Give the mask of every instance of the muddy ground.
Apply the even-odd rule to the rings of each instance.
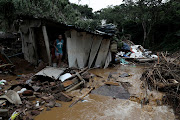
[[[146,96],[146,92],[144,88],[143,90],[142,83],[140,79],[142,73],[147,66],[124,66],[118,65],[114,68],[102,69],[95,69],[90,71],[90,72],[99,76],[103,77],[104,78],[95,77],[94,80],[96,87],[102,85],[103,85],[103,81],[108,79],[109,73],[112,73],[113,77],[118,79],[115,81],[119,81],[121,84],[130,82],[129,83],[131,84],[126,86],[131,96],[129,100],[127,99],[117,99],[112,97],[93,94],[91,94],[85,97],[84,102],[79,102],[75,105],[69,109],[69,105],[80,96],[87,91],[87,87],[81,91],[81,95],[78,90],[73,91],[69,94],[75,97],[72,102],[64,103],[66,102],[59,102],[62,103],[62,107],[58,108],[52,108],[51,111],[44,111],[34,119],[37,120],[51,120],[49,119],[56,120],[150,120],[148,119],[155,120],[171,120],[175,119],[175,116],[172,109],[168,106],[166,106],[162,105],[162,103],[163,93],[161,93],[157,91],[147,91],[149,102],[146,106],[141,103],[145,96]],[[127,73],[132,74],[132,76],[124,78],[119,78],[118,76],[123,73]]]
[[[125,66],[121,65],[117,65],[113,68],[101,69],[95,69],[88,71],[96,76],[90,80],[89,85],[93,85],[96,89],[103,85],[107,80],[115,82],[121,85],[128,91],[130,95],[130,99],[119,99],[112,96],[105,96],[94,94],[90,94],[85,97],[84,100],[77,103],[73,107],[69,108],[69,105],[80,97],[84,93],[88,91],[88,88],[85,88],[80,91],[80,89],[72,91],[67,95],[74,96],[72,102],[66,102],[56,101],[63,106],[53,108],[49,111],[43,110],[39,115],[34,118],[36,120],[150,120],[148,119],[155,120],[172,120],[176,118],[172,109],[170,106],[165,106],[162,101],[164,94],[154,90],[150,91],[145,88],[142,81],[140,79],[144,70],[149,67],[145,65],[129,65]],[[17,76],[5,75],[0,75],[0,79],[4,79],[8,81],[8,84],[5,89],[11,86],[11,85],[19,83],[17,75],[30,75],[35,73],[33,67],[30,65],[24,64],[25,65],[20,65],[16,71]],[[132,74],[130,77],[121,78],[118,76],[124,73]],[[23,70],[22,68],[27,68]],[[109,79],[109,74],[111,76]],[[26,65],[26,67],[22,67],[25,66]]]

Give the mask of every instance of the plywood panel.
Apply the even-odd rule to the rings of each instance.
[[[34,32],[32,28],[29,28],[27,33],[19,32],[21,33],[22,45],[24,56],[25,59],[29,62],[33,64],[37,64],[37,55],[35,43]],[[26,27],[28,27],[27,25]]]
[[[48,57],[49,65],[51,65],[51,59],[50,50],[49,39],[47,33],[46,26],[42,26],[42,29],[45,43],[47,53]]]
[[[98,53],[98,55],[95,63],[95,67],[103,67],[105,65],[105,61],[108,53],[110,44],[110,40],[108,39],[103,39],[101,44],[100,49]]]
[[[86,33],[84,32],[77,32],[76,38],[77,36],[76,41],[76,52],[77,50],[76,57],[78,65],[78,68],[84,68],[84,63],[83,58],[84,54],[84,50],[83,47],[84,49],[83,45],[84,46],[83,42],[85,42],[83,40],[86,35]]]
[[[93,40],[92,47],[91,48],[89,60],[88,67],[90,68],[91,67],[93,62],[95,59],[96,55],[98,52],[101,42],[103,38],[100,36],[94,35]]]
[[[106,59],[104,68],[107,68],[110,63],[112,60],[112,56],[110,51],[109,51]]]
[[[87,64],[91,48],[92,44],[92,36],[94,35],[88,34],[85,32],[80,32],[78,36],[77,34],[78,38],[76,43],[77,49],[77,53],[78,51],[77,58],[78,66],[79,68],[83,68],[87,66]]]
[[[68,57],[69,67],[77,67],[77,62],[76,55],[77,57],[76,45],[76,41],[77,37],[76,39],[77,32],[74,30],[72,30],[71,33],[71,37],[68,37],[66,34],[67,38],[67,47]]]
[[[95,35],[91,34],[86,34],[86,36],[84,36],[83,43],[83,49],[84,57],[83,55],[84,66],[87,66],[89,59],[90,54],[93,41],[93,36]]]

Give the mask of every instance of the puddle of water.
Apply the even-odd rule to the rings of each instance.
[[[102,81],[106,81],[108,79],[109,73],[112,73],[112,76],[117,79],[112,81],[127,82],[129,82],[132,86],[127,88],[131,96],[130,100],[118,99],[114,99],[111,97],[92,94],[89,95],[84,98],[87,101],[83,102],[79,102],[76,104],[71,108],[69,108],[69,105],[77,99],[81,95],[78,90],[72,91],[70,94],[73,96],[77,96],[72,100],[74,101],[66,103],[62,102],[59,102],[63,104],[61,108],[54,108],[50,111],[44,111],[39,115],[35,117],[35,120],[51,120],[49,119],[56,120],[165,120],[163,119],[171,120],[175,119],[175,117],[172,109],[166,106],[157,106],[157,100],[161,100],[163,95],[163,94],[156,91],[147,91],[147,97],[149,100],[149,104],[147,105],[141,105],[140,103],[142,99],[146,96],[146,91],[142,87],[142,81],[140,81],[140,78],[144,70],[144,67],[138,66],[134,67],[124,66],[116,66],[115,68],[109,69],[99,69],[91,70],[90,72],[103,77],[104,78],[96,77],[93,79],[96,84],[103,85]],[[124,73],[128,73],[133,75],[131,77],[121,78],[117,77],[122,74]],[[84,93],[89,89],[83,89],[82,93]]]

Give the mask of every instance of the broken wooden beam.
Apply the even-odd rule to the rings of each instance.
[[[81,81],[81,82],[77,84],[70,88],[71,89],[66,90],[66,92],[69,92],[76,89],[82,84],[85,82],[83,81]]]
[[[77,103],[90,93],[94,88],[95,87],[91,87],[86,93],[77,100],[72,103],[69,107],[71,107]]]
[[[119,83],[118,82],[109,81],[105,82],[106,85],[110,85],[119,86]]]
[[[75,72],[77,73],[68,78],[69,79],[71,79],[77,76],[77,74],[80,74],[88,70],[88,67],[85,68],[78,72]]]

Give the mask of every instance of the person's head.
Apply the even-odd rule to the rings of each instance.
[[[62,39],[62,35],[61,34],[57,37],[61,40]]]

